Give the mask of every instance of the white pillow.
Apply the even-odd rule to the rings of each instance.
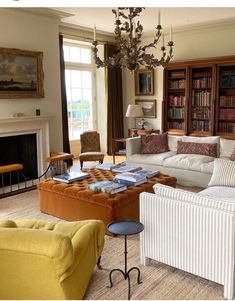
[[[222,138],[220,140],[220,157],[230,157],[235,147],[235,140],[231,140]]]
[[[178,147],[177,143],[178,141],[182,141],[182,136],[172,136],[168,135],[168,145],[169,151],[173,151],[177,152],[177,145]]]
[[[183,136],[182,139],[183,142],[187,142],[204,143],[217,143],[217,157],[221,156],[220,155],[220,136],[216,136],[202,137],[187,136]]]
[[[228,160],[224,159],[215,159],[214,162],[214,167],[212,176],[208,186],[224,186],[235,187],[235,161]]]

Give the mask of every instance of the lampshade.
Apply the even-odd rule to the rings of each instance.
[[[139,105],[135,105],[132,104],[128,105],[128,107],[126,113],[126,117],[142,117],[143,115],[143,111],[141,106]]]

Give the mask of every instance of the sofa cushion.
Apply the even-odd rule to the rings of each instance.
[[[142,135],[141,138],[141,144],[140,153],[143,154],[156,154],[166,152],[168,151],[168,144],[167,133],[163,133],[165,134],[153,135]]]
[[[139,154],[135,154],[130,156],[129,161],[138,164],[142,164],[159,165],[163,165],[163,162],[165,159],[175,155],[177,153],[175,152],[163,152],[165,153],[153,154],[143,154],[145,155]]]
[[[230,157],[230,160],[235,161],[235,148],[234,148],[232,153]]]
[[[223,200],[224,198],[229,199],[230,199],[235,202],[235,189],[234,187],[218,186],[212,186],[214,187],[209,187],[198,193],[201,195],[215,197],[220,198]]]
[[[227,211],[231,212],[235,212],[235,203],[232,199],[228,199],[224,198],[223,199],[213,196],[205,196],[194,192],[182,190],[183,189],[176,189],[165,185],[159,184],[155,184],[153,187],[155,194],[166,197],[172,200],[176,200],[184,202],[211,208],[224,210]]]
[[[200,168],[201,172],[209,174],[212,174],[213,172],[214,165],[214,161],[210,161],[212,162],[209,162],[201,164]]]
[[[220,136],[216,136],[202,137],[186,136],[182,136],[182,141],[187,142],[204,143],[217,143],[217,156],[219,156],[220,152]]]
[[[231,140],[222,138],[220,140],[220,156],[221,158],[230,157],[235,147],[235,140]]]
[[[168,145],[169,151],[173,151],[177,152],[177,143],[178,141],[182,141],[182,136],[172,136],[168,135]]]
[[[175,168],[191,170],[197,171],[201,171],[201,166],[203,163],[207,163],[213,161],[214,159],[213,157],[200,155],[196,154],[177,154],[177,155],[167,158],[163,161],[163,165],[167,167],[171,167]]]
[[[178,141],[177,154],[196,154],[209,156],[213,157],[217,157],[217,143],[206,143],[188,142]]]
[[[214,163],[214,167],[212,176],[208,186],[226,186],[235,187],[235,162],[229,160],[223,159],[215,159]]]

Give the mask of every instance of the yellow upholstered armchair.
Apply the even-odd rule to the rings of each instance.
[[[41,221],[30,219],[14,221],[4,221],[0,222],[0,299],[82,299],[86,290],[93,270],[97,262],[100,258],[104,243],[104,236],[105,228],[102,221],[95,220],[91,220],[75,222],[53,222]]]
[[[82,169],[84,160],[85,161],[99,161],[99,163],[103,163],[104,155],[105,154],[101,152],[100,141],[100,134],[95,131],[89,131],[82,133],[80,137],[81,149],[81,153],[79,156],[81,168]]]

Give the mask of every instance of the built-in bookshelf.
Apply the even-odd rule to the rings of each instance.
[[[183,61],[177,61],[169,63],[167,67],[164,71],[164,91],[162,127],[164,131],[171,133],[169,134],[183,135],[181,134],[202,136],[219,135],[228,138],[235,139],[235,56],[222,57]]]
[[[190,103],[191,105],[189,109],[189,133],[194,133],[201,132],[205,134],[210,134],[212,125],[211,123],[212,101],[212,78],[213,70],[212,66],[200,67],[191,69],[191,86],[192,88],[190,92]]]
[[[185,132],[185,124],[186,113],[185,109],[186,103],[186,89],[187,73],[187,69],[177,69],[175,70],[170,70],[167,74],[168,87],[167,88],[167,128],[169,129],[176,130],[180,132]]]
[[[235,65],[227,66],[218,66],[219,81],[218,86],[219,86],[218,91],[218,100],[217,127],[217,132],[220,133],[235,134]]]

